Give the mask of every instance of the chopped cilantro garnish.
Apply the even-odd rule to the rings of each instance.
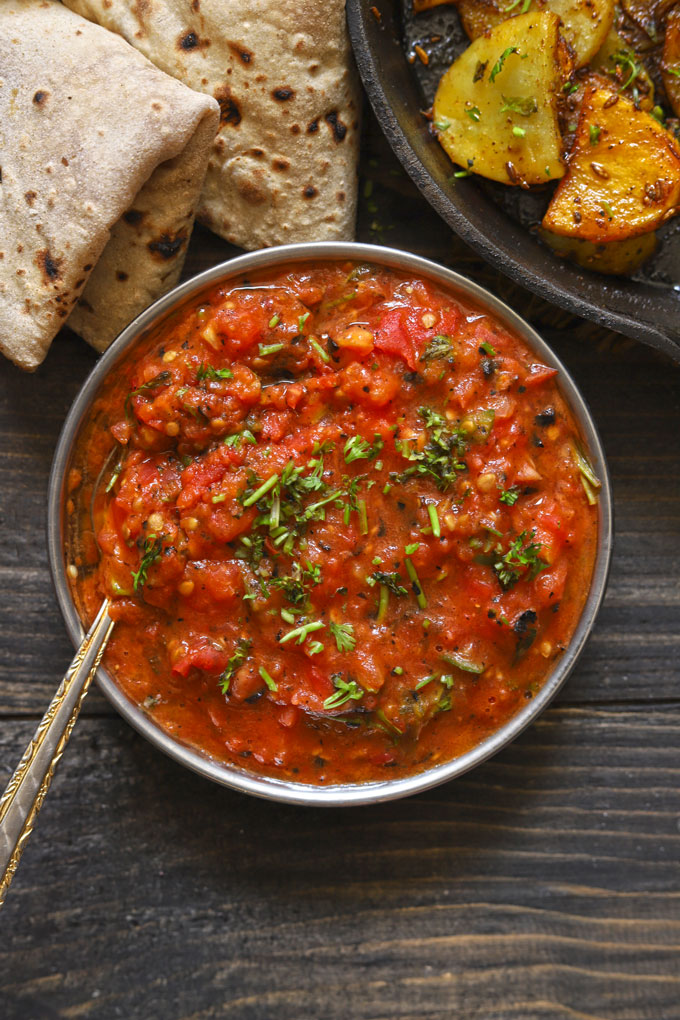
[[[450,665],[452,665],[463,671],[476,674],[480,674],[484,672],[485,667],[483,664],[477,663],[456,652],[446,652],[441,654],[441,658]]]
[[[324,709],[329,710],[337,708],[352,700],[358,701],[364,696],[364,690],[353,680],[345,681],[342,674],[332,674],[331,679],[336,690],[336,692],[328,697],[323,704]]]
[[[331,359],[328,353],[322,346],[316,338],[310,336],[310,344],[325,363],[329,363]]]
[[[278,686],[277,684],[268,672],[265,667],[261,666],[258,671],[260,676],[264,681],[268,689],[273,692],[278,692]]]
[[[205,380],[203,379],[211,380],[224,379],[228,380],[233,378],[233,372],[228,368],[215,369],[212,365],[201,363],[196,373],[198,380]]]
[[[496,356],[497,352],[491,344],[487,342],[480,343],[479,352],[483,353],[490,357]]]
[[[477,106],[473,106],[465,110],[468,117],[475,122],[479,122],[481,119],[481,112]]]
[[[534,543],[535,530],[528,534],[524,530],[511,545],[508,551],[493,564],[493,568],[503,589],[507,591],[523,578],[532,580],[548,565],[538,555],[542,547],[541,543]]]
[[[280,316],[277,312],[270,320],[268,324],[269,328],[272,329],[278,325],[280,321]]]
[[[373,586],[377,583],[383,586],[398,596],[408,596],[407,590],[403,585],[401,575],[397,572],[389,573],[376,571],[367,578],[369,585]]]
[[[360,436],[356,435],[351,437],[346,441],[343,453],[345,461],[348,464],[360,459],[374,459],[383,448],[384,444],[382,437],[376,433],[372,445]]]
[[[513,46],[505,49],[498,59],[490,74],[489,81],[493,83],[496,77],[501,71],[507,58],[513,54],[519,54],[519,49]]]
[[[443,359],[449,357],[452,352],[452,342],[449,336],[438,334],[430,340],[419,360],[422,362],[426,362]]]
[[[259,343],[258,348],[259,356],[264,357],[276,353],[284,348],[284,343],[281,342],[268,345]]]
[[[289,632],[279,639],[279,644],[284,644],[295,638],[297,639],[297,644],[302,644],[309,634],[324,628],[325,624],[321,621],[314,621],[302,625]]]
[[[134,591],[136,591],[146,583],[148,570],[160,558],[162,551],[162,538],[152,534],[147,537],[144,543],[142,559],[138,570],[132,573]]]
[[[514,485],[502,491],[499,498],[501,502],[509,506],[513,506],[518,500],[520,493],[519,486]]]
[[[338,624],[331,622],[329,626],[331,633],[335,640],[338,651],[343,652],[353,651],[355,647],[356,641],[352,624]]]
[[[518,126],[513,126],[512,131],[513,135],[520,138],[525,137],[526,133],[525,129]]]
[[[131,402],[133,397],[162,385],[169,383],[172,379],[172,373],[166,370],[161,372],[156,376],[130,392],[126,398],[124,407],[126,416],[130,418],[132,410]]]
[[[461,460],[468,448],[467,437],[459,427],[451,426],[442,415],[426,407],[421,407],[418,412],[424,420],[429,436],[429,440],[421,451],[413,450],[409,442],[397,440],[395,445],[405,459],[413,462],[413,466],[406,469],[400,477],[401,482],[416,474],[428,475],[434,478],[439,489],[444,492],[458,478],[458,473],[465,470],[467,465]]]
[[[236,649],[228,661],[226,668],[220,677],[218,682],[223,694],[227,693],[229,689],[231,679],[234,674],[246,660],[252,646],[252,640],[242,638],[237,641]]]
[[[591,146],[595,146],[598,142],[600,137],[601,129],[598,125],[592,124],[589,127],[589,138]]]
[[[410,558],[406,557],[404,562],[407,573],[411,582],[412,588],[419,606],[422,610],[427,607],[427,601],[415,568]]]
[[[526,117],[530,116],[538,110],[537,100],[533,97],[507,97],[502,95],[502,101],[501,112],[514,112]]]

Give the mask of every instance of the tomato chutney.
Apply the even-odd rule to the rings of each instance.
[[[257,773],[309,784],[361,783],[406,776],[452,760],[497,731],[537,693],[571,638],[587,598],[597,549],[598,485],[573,416],[560,392],[556,369],[542,364],[524,341],[470,300],[416,275],[367,264],[328,261],[281,266],[217,285],[166,318],[152,335],[130,351],[99,392],[68,477],[68,509],[78,537],[68,570],[76,602],[90,620],[106,595],[116,626],[103,662],[115,683],[171,737],[215,759]]]

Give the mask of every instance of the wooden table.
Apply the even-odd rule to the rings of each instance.
[[[255,1020],[674,1020],[680,1017],[680,688],[677,681],[680,652],[680,423],[677,367],[649,350],[571,321],[546,334],[581,385],[601,430],[613,478],[617,536],[608,596],[588,647],[557,702],[514,744],[475,772],[426,794],[373,808],[314,810],[264,803],[213,785],[162,756],[120,720],[97,690],[90,694],[0,917],[0,1019]],[[0,787],[4,786],[73,652],[52,593],[45,555],[45,494],[51,458],[63,417],[96,355],[65,330],[32,378],[4,364],[0,374]],[[375,182],[362,202],[359,236],[428,254],[486,281],[495,279],[453,239],[404,177],[369,122],[363,178]],[[233,250],[203,230],[196,230],[188,264],[189,273],[227,256]],[[495,278],[520,311],[546,319],[546,307]]]

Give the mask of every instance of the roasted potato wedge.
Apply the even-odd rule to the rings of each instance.
[[[666,94],[675,114],[680,117],[680,6],[674,8],[669,14],[667,19],[661,67],[662,76]]]
[[[623,38],[612,27],[602,46],[591,62],[591,69],[605,73],[615,81],[620,92],[624,93],[641,109],[651,111],[655,104],[654,86],[651,78],[645,67],[634,55]]]
[[[547,7],[561,18],[562,25],[561,32],[572,47],[576,56],[576,68],[584,67],[599,50],[612,26],[615,14],[615,0],[547,0]]]
[[[656,250],[656,235],[651,233],[628,239],[599,244],[577,238],[560,236],[539,228],[539,236],[558,256],[566,258],[582,267],[610,275],[628,275],[636,271]]]
[[[615,11],[615,0],[532,0],[530,11],[546,10],[557,14],[561,20],[561,33],[574,50],[576,68],[584,66],[600,48],[612,25]],[[457,7],[464,29],[471,39],[475,39],[489,31],[506,19],[523,15],[526,6],[519,0],[515,4],[510,0],[458,0]]]
[[[591,84],[584,98],[567,174],[559,185],[543,219],[543,227],[556,234],[601,243],[635,237],[652,231],[677,211],[680,200],[680,150],[674,138],[649,114],[636,108],[633,103],[610,88]]]
[[[495,0],[458,0],[456,5],[461,22],[465,31],[472,41],[489,32],[504,21],[521,12],[520,4],[511,13],[506,8],[513,0],[508,0],[505,11]]]
[[[549,11],[536,14],[529,13],[502,23],[487,36],[476,39],[442,77],[433,103],[433,121],[440,143],[453,161],[467,170],[506,184],[527,186],[562,177],[561,144],[557,118],[557,96],[563,81],[558,60],[558,17]]]

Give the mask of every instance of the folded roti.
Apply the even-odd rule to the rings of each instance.
[[[42,361],[55,334],[65,322],[101,351],[133,317],[178,280],[192,226],[195,210],[219,116],[217,102],[192,91],[159,70],[122,39],[81,18],[53,0],[1,0],[0,5],[0,215],[0,350],[22,368],[35,369]]]
[[[290,242],[353,239],[356,210],[360,97],[345,24],[345,0],[63,0],[72,9],[121,35],[164,71],[219,100],[221,115],[220,127],[210,159],[197,218],[229,241],[249,249]]]

